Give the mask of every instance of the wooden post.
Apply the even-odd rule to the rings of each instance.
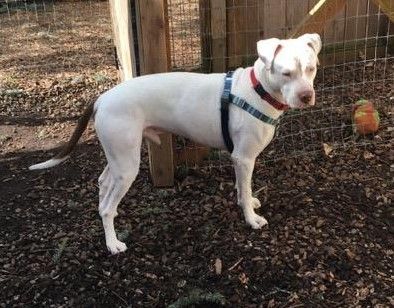
[[[137,19],[139,41],[140,69],[142,75],[169,71],[170,67],[169,36],[166,0],[157,0],[153,1],[139,0],[136,1]],[[150,168],[152,179],[155,186],[161,187],[172,186],[174,182],[174,171],[173,158],[172,135],[164,132],[160,135],[161,145],[154,144],[148,141],[148,145]]]
[[[114,36],[114,41],[116,50],[116,54],[119,67],[119,74],[122,81],[129,79],[136,76],[136,67],[133,30],[131,24],[131,8],[129,0],[109,0],[110,9]]]
[[[226,36],[226,0],[200,0],[200,24],[201,34],[202,52],[203,68],[204,72],[223,72],[227,69],[226,64],[227,47]]]
[[[286,35],[287,37],[288,33],[292,31],[294,27],[296,27],[305,15],[308,14],[309,10],[309,8],[308,10],[309,5],[308,1],[302,0],[293,0],[290,2],[288,1],[285,3],[286,7],[286,27],[285,25],[286,31]]]
[[[332,19],[335,15],[341,11],[346,4],[347,0],[320,0],[309,12],[307,16],[291,31],[289,37],[295,37],[305,33],[310,33],[314,32],[321,33],[325,26],[328,21]]]
[[[207,73],[211,73],[211,59],[212,55],[211,50],[211,35],[210,14],[211,12],[210,7],[210,0],[199,0],[199,12],[200,24],[201,46],[202,70],[202,72]]]
[[[243,57],[246,53],[246,47],[245,27],[248,22],[246,19],[246,9],[245,5],[241,5],[241,1],[232,1],[226,0],[227,20],[227,30],[228,34],[226,39],[227,43],[226,50],[227,48],[226,54],[228,58],[227,62],[230,69],[234,69],[243,65]]]
[[[211,15],[210,13],[211,24],[212,46],[212,72],[225,72],[226,68],[226,0],[211,0],[210,3]]]

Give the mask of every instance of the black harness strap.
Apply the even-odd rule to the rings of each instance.
[[[275,127],[278,123],[280,119],[274,119],[266,115],[258,110],[252,106],[244,99],[235,95],[231,94],[232,80],[233,72],[231,71],[226,74],[224,88],[221,98],[221,125],[224,142],[229,152],[232,153],[234,145],[229,132],[229,105],[232,104],[238,107],[247,112],[251,115],[264,123],[269,124]]]
[[[231,87],[232,83],[232,79],[233,71],[231,71],[226,74],[224,88],[221,98],[221,125],[224,142],[229,152],[232,153],[232,152],[234,148],[233,142],[230,136],[229,129],[229,108]]]

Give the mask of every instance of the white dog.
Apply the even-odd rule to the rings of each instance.
[[[100,96],[97,101],[89,106],[80,119],[78,125],[66,147],[55,157],[45,162],[31,166],[30,169],[42,169],[54,166],[67,159],[93,115],[97,134],[105,153],[108,163],[99,179],[99,212],[102,218],[108,250],[113,254],[125,251],[127,246],[117,239],[114,227],[114,218],[117,214],[117,207],[138,174],[140,161],[140,150],[143,136],[156,143],[160,143],[159,130],[165,130],[191,139],[207,146],[221,149],[230,148],[222,133],[221,114],[221,97],[224,90],[225,74],[204,74],[180,72],[174,72],[142,76],[123,82]],[[281,40],[273,38],[257,42],[258,58],[253,67],[237,69],[232,76],[231,94],[261,112],[266,118],[277,119],[286,108],[280,107],[301,108],[315,104],[315,94],[313,86],[321,43],[320,36],[316,34],[306,34],[296,39]],[[228,112],[228,134],[234,146],[231,156],[234,163],[238,203],[242,209],[247,223],[253,228],[257,229],[267,224],[266,219],[256,214],[254,209],[260,207],[260,201],[252,196],[251,182],[255,159],[274,137],[275,126],[259,119],[238,106],[229,103]],[[267,99],[260,95],[254,87],[256,83],[266,90]]]

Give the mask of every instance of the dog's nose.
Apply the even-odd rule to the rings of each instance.
[[[309,90],[308,91],[304,91],[299,94],[299,99],[300,99],[302,103],[306,104],[310,104],[312,100],[313,94],[313,92]]]

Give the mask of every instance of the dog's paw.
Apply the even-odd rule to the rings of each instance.
[[[109,251],[112,255],[117,254],[121,252],[124,252],[127,248],[126,244],[116,239],[112,241],[107,243],[107,247]]]
[[[261,207],[261,203],[260,203],[259,199],[255,198],[252,198],[252,205],[254,209],[257,209]]]
[[[265,218],[254,213],[254,214],[246,218],[246,222],[254,229],[259,229],[268,224],[267,220]]]

